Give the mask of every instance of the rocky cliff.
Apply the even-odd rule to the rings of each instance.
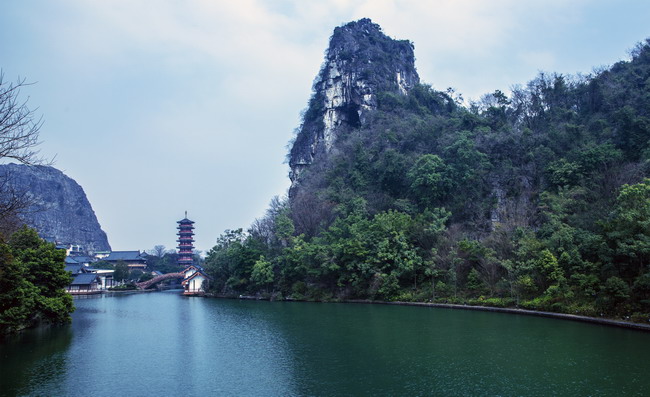
[[[415,68],[413,45],[407,40],[394,40],[384,34],[379,25],[375,24],[369,19],[362,19],[336,28],[330,40],[324,63],[315,81],[313,94],[304,116],[303,123],[294,142],[289,155],[290,177],[295,186],[302,170],[314,162],[316,158],[329,152],[335,143],[338,131],[343,128],[356,128],[363,124],[366,113],[377,107],[377,94],[384,92],[406,94],[413,86],[419,83],[419,77]]]
[[[102,229],[88,200],[81,186],[72,179],[53,167],[45,166],[32,166],[12,164],[0,165],[0,177],[5,178],[14,190],[25,193],[31,205],[23,215],[23,220],[30,226],[35,228],[43,238],[49,241],[65,244],[74,244],[79,245],[85,250],[93,252],[111,250],[106,234]]]

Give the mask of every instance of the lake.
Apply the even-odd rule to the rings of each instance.
[[[650,333],[571,321],[510,314],[437,308],[357,304],[245,301],[180,296],[180,290],[74,300],[77,308],[71,326],[31,331],[0,343],[0,395],[69,396],[134,396],[157,395],[196,396],[372,396],[588,395],[597,396],[650,395]]]

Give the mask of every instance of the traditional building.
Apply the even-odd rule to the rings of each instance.
[[[201,295],[206,291],[209,278],[198,264],[194,263],[193,254],[194,248],[193,243],[194,229],[193,222],[187,218],[187,212],[185,212],[185,218],[177,222],[178,224],[178,255],[179,253],[178,264],[185,270],[182,270],[183,275],[183,279],[181,283],[184,289],[184,295]]]
[[[110,263],[114,265],[121,261],[127,263],[130,270],[137,269],[144,270],[146,267],[146,254],[142,253],[139,251],[113,251],[107,256],[103,260]]]
[[[183,270],[184,276],[182,283],[181,283],[184,289],[184,295],[201,295],[205,292],[209,278],[205,273],[201,267],[196,265],[190,265]]]
[[[194,251],[193,243],[194,241],[193,236],[194,222],[187,218],[187,212],[185,212],[185,218],[177,222],[178,236],[178,265],[184,268],[193,265],[193,249]]]
[[[117,286],[117,284],[114,280],[114,269],[101,269],[87,268],[87,272],[95,274],[98,276],[98,287],[102,290],[106,290],[112,287]]]
[[[100,282],[99,278],[97,274],[89,273],[78,273],[74,278],[68,287],[66,288],[68,293],[75,295],[78,294],[88,294],[101,293],[100,286]]]

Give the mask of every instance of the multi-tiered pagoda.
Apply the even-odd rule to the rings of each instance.
[[[178,248],[178,265],[184,268],[193,265],[193,243],[194,241],[193,236],[194,222],[187,218],[187,212],[185,212],[185,218],[177,222],[178,224],[178,238],[177,242],[179,243]]]

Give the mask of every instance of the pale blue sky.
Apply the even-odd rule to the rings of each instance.
[[[121,0],[7,0],[0,15],[0,67],[9,81],[23,76],[35,84],[25,88],[22,93],[44,118],[41,151],[48,158],[56,156],[56,166],[82,185],[114,250],[145,250],[162,243],[169,248],[175,247],[175,225],[186,209],[196,222],[197,248],[207,251],[226,228],[248,227],[254,218],[262,216],[271,197],[286,192],[288,167],[284,162],[287,144],[299,123],[299,113],[306,105],[333,27],[365,16],[380,24],[389,36],[415,42],[416,66],[423,81],[441,90],[452,86],[468,100],[498,89],[507,92],[515,84],[525,84],[540,71],[589,74],[593,69],[627,58],[628,50],[649,35],[650,2],[641,0],[593,1],[452,0],[436,1],[410,0],[235,1]]]

